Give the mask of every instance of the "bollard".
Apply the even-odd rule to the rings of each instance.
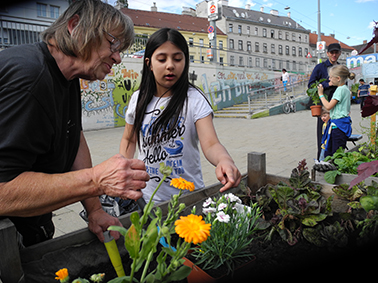
[[[254,195],[258,189],[266,184],[266,154],[264,153],[255,152],[251,152],[249,153],[248,154],[248,186],[251,190]]]

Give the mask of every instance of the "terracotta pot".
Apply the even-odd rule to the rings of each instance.
[[[313,117],[317,117],[321,116],[321,114],[322,106],[320,105],[312,105],[314,106],[310,106],[311,112]]]
[[[210,275],[192,262],[188,259],[184,257],[183,259],[185,260],[184,265],[188,266],[193,269],[187,278],[188,283],[204,283],[227,282],[234,282],[230,279],[234,280],[239,278],[243,281],[246,277],[246,274],[250,272],[253,265],[256,259],[254,255],[250,261],[236,268],[233,275],[229,274],[229,275],[225,274],[219,277],[215,278]]]

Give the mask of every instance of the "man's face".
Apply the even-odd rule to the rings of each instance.
[[[336,50],[332,50],[334,51],[328,52],[327,53],[328,58],[331,63],[331,64],[335,64],[336,63],[338,59],[341,54],[341,51]]]

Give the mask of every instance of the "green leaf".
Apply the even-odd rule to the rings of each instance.
[[[364,196],[360,198],[360,201],[361,205],[366,212],[368,212],[371,210],[378,210],[378,196]]]
[[[134,259],[138,258],[139,254],[140,240],[140,236],[137,232],[136,228],[135,227],[133,223],[128,230],[125,237],[125,246],[131,258]]]
[[[170,275],[167,279],[162,282],[167,282],[178,281],[182,280],[188,276],[192,270],[190,267],[184,265],[179,268],[179,269],[172,273]]]
[[[143,243],[142,248],[140,252],[140,256],[142,259],[146,259],[151,250],[157,251],[156,250],[156,249],[158,238],[158,230],[156,224],[158,219],[156,218],[151,221],[151,222],[148,227],[146,232],[142,239]]]
[[[342,173],[337,170],[333,170],[335,171],[329,171],[324,174],[324,178],[327,183],[334,184],[337,176],[340,175],[342,175]]]
[[[123,227],[119,226],[109,226],[107,230],[112,231],[116,231],[120,233],[123,237],[126,237],[127,229]]]
[[[134,211],[130,216],[130,220],[135,227],[138,233],[140,234],[141,230],[140,219],[139,213],[136,211]]]
[[[309,215],[302,219],[301,223],[307,226],[313,227],[319,222],[324,220],[327,216],[326,214],[316,214],[318,215],[312,214],[313,215]]]

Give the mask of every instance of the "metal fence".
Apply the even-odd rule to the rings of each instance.
[[[306,93],[308,83],[308,79],[303,79],[293,83],[289,83],[286,87],[286,91],[283,84],[276,84],[269,87],[264,87],[257,90],[251,91],[248,97],[248,102],[249,114],[253,114],[253,110],[258,109],[267,108],[270,106],[279,104],[283,103],[286,99],[287,94],[296,97],[307,94]]]

